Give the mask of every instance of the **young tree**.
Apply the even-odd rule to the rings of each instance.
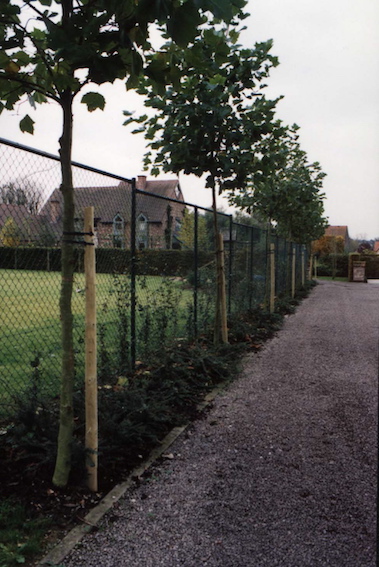
[[[322,180],[324,176],[318,163],[308,164],[306,153],[301,150],[298,140],[298,132],[299,128],[296,124],[291,127],[285,126],[278,119],[272,129],[260,142],[259,155],[260,166],[251,175],[248,183],[245,187],[230,191],[229,200],[232,204],[250,212],[267,223],[267,254],[270,259],[271,236],[273,225],[278,233],[290,240],[310,245],[311,241],[323,234],[327,223],[323,216],[323,195],[319,191],[322,186]],[[267,262],[266,295],[265,301],[268,305],[270,293],[270,263]],[[291,261],[288,255],[287,262]]]
[[[0,109],[13,109],[18,102],[26,97],[33,106],[53,99],[62,108],[63,124],[59,150],[61,163],[63,204],[62,280],[60,303],[63,353],[60,422],[57,459],[53,481],[58,486],[66,486],[70,469],[70,448],[73,426],[73,412],[72,391],[74,375],[73,320],[71,305],[74,269],[72,235],[75,231],[74,220],[74,195],[71,162],[73,127],[73,102],[85,86],[91,83],[98,85],[118,79],[125,80],[127,88],[135,88],[141,74],[153,75],[157,85],[175,76],[175,65],[172,60],[168,70],[166,53],[154,53],[149,40],[152,23],[160,25],[168,36],[183,46],[195,39],[200,25],[206,21],[208,11],[230,22],[241,12],[246,0],[221,0],[216,3],[212,0],[94,0],[25,0],[21,3],[17,0],[0,0]],[[81,100],[90,111],[104,108],[105,98],[97,90],[83,95]],[[33,133],[33,120],[26,114],[20,122],[21,131]],[[151,56],[147,65],[144,57],[148,52]]]
[[[125,125],[134,121],[143,125],[134,132],[144,132],[152,151],[145,155],[145,167],[153,164],[152,173],[157,174],[161,170],[200,176],[207,174],[206,185],[212,192],[215,243],[219,240],[219,231],[217,209],[217,194],[227,189],[244,186],[248,177],[255,168],[255,147],[263,135],[269,132],[276,102],[267,100],[259,90],[263,88],[263,80],[268,77],[270,69],[278,64],[277,58],[269,54],[273,42],[259,43],[252,49],[245,49],[237,44],[238,34],[235,29],[228,30],[219,26],[203,29],[201,38],[188,50],[181,50],[169,42],[165,50],[176,63],[180,72],[177,79],[180,87],[176,90],[170,88],[160,90],[157,94],[153,80],[145,80],[140,92],[147,95],[146,106],[155,110],[154,116],[131,117],[126,120]],[[219,299],[218,295],[216,307],[215,341],[219,342]],[[216,260],[219,282],[222,277],[221,256],[217,243],[216,250]]]
[[[0,232],[0,241],[3,246],[10,247],[17,247],[20,243],[20,231],[15,221],[12,217],[8,217],[5,222]]]
[[[324,211],[323,202],[325,195],[321,193],[322,181],[325,176],[318,162],[309,163],[305,152],[301,150],[298,138],[299,127],[295,124],[291,127],[284,126],[278,120],[270,133],[261,140],[260,147],[260,167],[253,172],[246,187],[230,191],[229,199],[232,204],[256,214],[267,221],[270,235],[272,224],[274,222],[278,233],[293,241],[308,245],[323,234],[327,225],[327,221],[323,216]]]

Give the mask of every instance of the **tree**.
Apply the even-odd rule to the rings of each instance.
[[[10,247],[17,247],[20,243],[20,232],[18,227],[15,221],[12,217],[8,217],[2,228],[0,232],[0,240],[3,246]]]
[[[323,235],[312,243],[312,253],[321,257],[326,256],[333,254],[343,254],[345,250],[345,244],[344,240],[342,236],[333,236]]]
[[[319,192],[324,175],[318,163],[308,164],[306,153],[300,149],[298,132],[299,128],[296,124],[291,127],[285,126],[278,119],[268,134],[261,139],[258,157],[260,164],[252,173],[248,183],[245,187],[232,190],[229,194],[229,201],[233,204],[267,222],[267,254],[270,259],[271,235],[274,226],[277,233],[291,240],[310,246],[312,240],[321,236],[324,232],[328,222],[323,217],[323,201],[324,195]],[[270,263],[267,261],[266,290],[265,304],[268,304],[270,293]],[[286,259],[289,264],[290,257]]]
[[[71,160],[73,129],[73,103],[84,87],[91,83],[99,86],[107,82],[113,83],[117,79],[125,80],[127,88],[135,88],[140,74],[153,75],[156,85],[175,77],[175,65],[172,60],[169,69],[165,53],[154,53],[149,40],[151,25],[157,23],[172,40],[183,46],[194,40],[198,32],[198,27],[206,21],[208,11],[230,23],[242,10],[246,0],[220,1],[216,3],[212,0],[167,0],[163,3],[159,0],[27,0],[20,4],[17,0],[0,0],[0,111],[4,109],[12,110],[18,102],[26,97],[32,106],[52,100],[61,106],[63,118],[62,134],[59,141],[59,149],[62,179],[60,188],[63,196],[62,278],[60,304],[62,327],[62,375],[60,421],[57,458],[53,481],[58,486],[66,486],[70,469],[70,449],[73,427],[73,399],[72,392],[74,375],[73,322],[71,303],[73,283],[73,246],[69,241],[74,231],[74,196]],[[90,112],[104,108],[105,98],[97,91],[84,93],[81,99]],[[33,133],[34,123],[28,114],[20,122],[21,131]],[[146,53],[151,55],[146,63]]]
[[[129,117],[125,123],[136,122],[143,126],[134,132],[144,132],[151,149],[145,156],[145,167],[152,165],[152,174],[158,174],[160,170],[201,176],[207,173],[206,186],[212,190],[212,201],[215,242],[219,239],[216,195],[227,189],[244,186],[246,180],[255,166],[255,146],[262,136],[270,131],[273,112],[276,102],[267,100],[258,90],[265,86],[261,83],[269,74],[270,69],[278,64],[277,58],[270,54],[272,42],[259,43],[252,49],[245,49],[237,44],[238,32],[234,29],[219,27],[204,28],[201,38],[188,50],[181,50],[170,42],[166,46],[166,52],[177,62],[179,90],[171,88],[156,91],[153,80],[145,80],[139,91],[147,96],[146,106],[155,110],[153,116]],[[215,340],[219,340],[220,289],[219,285],[216,307]],[[222,277],[220,249],[216,244],[216,260],[219,282]]]
[[[298,140],[298,125],[288,127],[277,121],[271,131],[260,141],[260,167],[253,172],[246,187],[232,190],[229,198],[231,203],[258,216],[267,221],[270,233],[272,225],[276,227],[277,232],[291,240],[308,245],[323,234],[327,225],[327,221],[323,216],[324,211],[323,202],[325,195],[320,192],[324,175],[318,162],[308,163],[307,155],[300,147]]]
[[[367,241],[364,241],[360,243],[357,249],[357,252],[361,254],[370,253],[374,252],[373,251],[373,247],[371,243]]]
[[[198,246],[201,251],[210,251],[214,250],[214,241],[213,216],[208,212],[199,212],[197,222]],[[195,212],[185,208],[184,215],[179,234],[179,239],[183,244],[187,248],[193,249],[195,244]]]
[[[21,178],[21,179],[10,181],[1,186],[0,187],[0,202],[5,204],[26,206],[30,214],[34,215],[38,213],[43,201],[43,192],[36,184],[25,178]]]

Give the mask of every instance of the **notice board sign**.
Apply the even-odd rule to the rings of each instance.
[[[353,282],[366,282],[366,262],[353,262]]]

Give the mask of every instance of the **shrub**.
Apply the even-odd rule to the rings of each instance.
[[[348,254],[332,254],[330,255],[326,255],[319,259],[317,266],[317,276],[342,277],[348,277]]]

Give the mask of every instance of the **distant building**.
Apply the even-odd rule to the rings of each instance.
[[[138,193],[136,197],[136,245],[138,249],[151,248],[174,248],[180,246],[177,238],[183,218],[185,208],[183,196],[178,179],[166,180],[147,180],[146,176],[138,176],[136,183],[137,189],[156,196]],[[97,187],[75,187],[74,195],[76,224],[79,232],[82,226],[84,215],[84,208],[90,206],[94,207],[96,242],[99,247],[129,248],[131,241],[131,229],[132,193],[131,184],[123,181],[117,185]],[[41,214],[49,218],[52,231],[56,234],[62,232],[63,197],[60,190],[56,188],[42,209]],[[163,197],[181,202],[174,202],[157,197]]]
[[[347,226],[331,226],[331,225],[326,228],[325,232],[325,236],[328,237],[332,237],[336,238],[339,237],[343,239],[345,251],[349,251],[350,241],[350,239]]]

